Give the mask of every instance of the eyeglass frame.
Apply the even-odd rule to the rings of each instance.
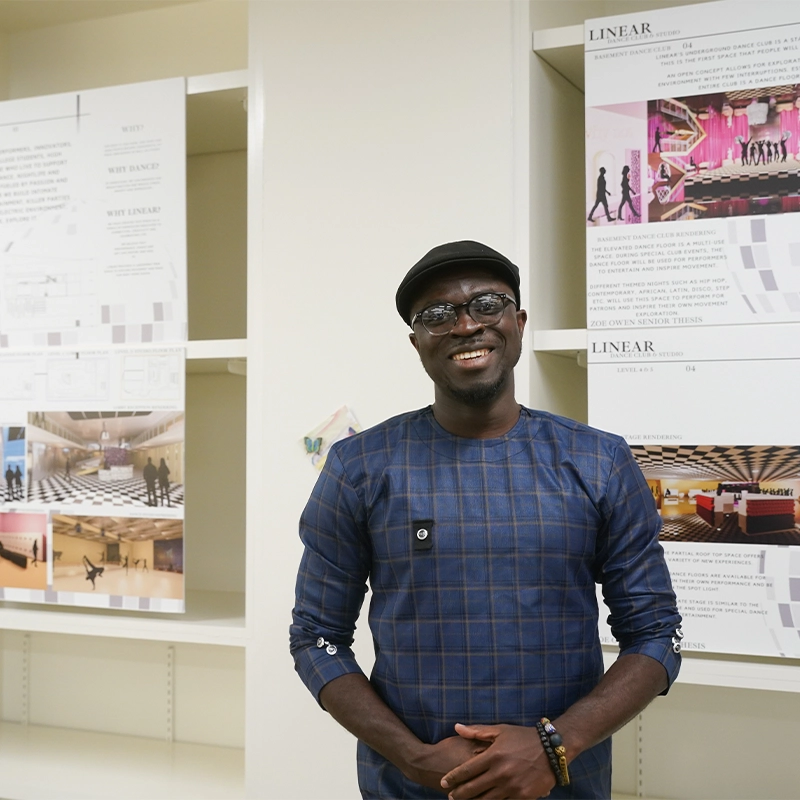
[[[409,325],[413,329],[419,317],[429,309],[439,306],[450,306],[455,314],[451,328],[449,330],[438,333],[432,332],[426,327],[424,321],[422,321],[423,327],[428,334],[432,336],[443,336],[452,332],[458,321],[458,310],[466,307],[468,316],[475,322],[481,325],[486,325],[491,326],[499,324],[509,303],[513,304],[517,307],[516,299],[504,292],[484,291],[474,295],[468,300],[460,304],[454,304],[447,302],[441,302],[433,303],[417,312],[413,317]],[[477,320],[473,317],[469,310],[469,305],[476,299],[485,295],[490,295],[502,298],[503,302],[503,307],[497,321],[488,323]]]

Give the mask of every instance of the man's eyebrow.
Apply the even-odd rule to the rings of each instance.
[[[454,304],[450,301],[442,299],[433,300],[425,303],[422,307],[422,309],[427,308],[433,305],[452,305]]]

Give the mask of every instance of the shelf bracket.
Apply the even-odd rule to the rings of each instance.
[[[26,727],[29,723],[30,699],[30,672],[31,650],[31,633],[24,633],[22,640],[22,665],[21,688],[21,724]]]
[[[165,740],[169,742],[174,742],[174,680],[175,650],[174,645],[168,645],[166,649],[166,731]]]
[[[645,797],[644,776],[644,755],[643,714],[639,713],[636,720],[637,761],[636,759],[637,769],[637,797]]]

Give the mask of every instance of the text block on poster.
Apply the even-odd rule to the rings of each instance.
[[[684,619],[687,649],[800,658],[800,424],[793,397],[800,361],[800,7],[790,3],[760,5],[756,21],[751,3],[723,2],[625,15],[586,22],[586,186],[589,423],[625,436],[645,474],[664,524],[661,535]]]

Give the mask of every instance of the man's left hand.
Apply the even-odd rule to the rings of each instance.
[[[466,725],[456,724],[456,733],[465,738],[489,742],[490,746],[482,753],[471,758],[445,775],[442,780],[442,785],[449,793],[450,800],[467,800],[471,798],[491,798],[495,800],[539,798],[546,797],[555,785],[556,780],[536,729],[512,725]]]

